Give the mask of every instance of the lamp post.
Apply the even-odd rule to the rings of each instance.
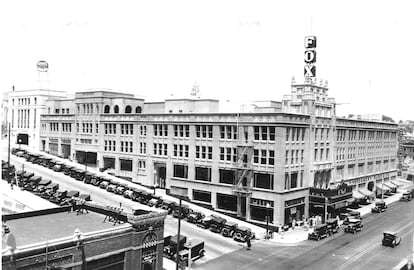
[[[269,239],[269,226],[270,212],[269,214],[270,210],[270,204],[268,201],[266,204],[267,215],[266,213],[266,239]]]

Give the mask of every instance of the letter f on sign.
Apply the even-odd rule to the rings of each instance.
[[[316,36],[306,36],[305,39],[305,48],[316,48]]]

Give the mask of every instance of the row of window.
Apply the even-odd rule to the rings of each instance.
[[[254,149],[253,154],[253,163],[255,164],[270,165],[274,165],[275,151],[273,150],[267,150],[263,149],[259,150],[258,149]]]
[[[133,142],[127,141],[121,141],[120,144],[120,152],[127,152],[132,153],[133,151]]]
[[[337,141],[345,141],[346,139],[349,141],[357,141],[357,136],[359,141],[365,141],[366,139],[369,141],[374,141],[387,140],[391,139],[392,140],[396,139],[396,132],[380,131],[376,131],[356,130],[352,130],[338,129],[337,132]]]
[[[286,141],[303,141],[305,140],[305,136],[306,128],[286,128]]]
[[[17,126],[19,128],[29,128],[30,122],[30,109],[18,109],[17,112],[18,113]],[[34,113],[34,116],[33,127],[36,128],[36,109],[33,109]],[[12,127],[14,127],[14,111],[16,110],[12,110]]]
[[[121,126],[121,134],[132,135],[133,135],[133,124],[123,124],[119,125]]]
[[[111,112],[111,108],[110,105],[105,105],[104,108],[104,112],[105,114],[112,113],[118,114],[120,110],[118,105],[115,105],[113,108],[113,112]],[[130,105],[126,105],[124,111],[125,114],[129,114],[132,113],[132,108]],[[140,106],[136,106],[135,109],[135,113],[142,113],[142,107]]]
[[[59,114],[61,112],[63,114],[69,114],[69,108],[56,108],[55,110],[55,114]],[[49,110],[51,109],[49,107],[48,110]],[[50,115],[50,111],[49,111],[49,113]]]
[[[19,105],[30,105],[30,102],[31,98],[17,98],[18,104]],[[37,97],[34,97],[34,103],[36,106],[37,102]],[[12,106],[15,106],[15,99],[12,99]]]
[[[301,150],[297,149],[295,150],[286,150],[285,153],[285,164],[302,164],[304,161],[304,151],[302,148]]]

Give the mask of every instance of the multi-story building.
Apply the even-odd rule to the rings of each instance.
[[[112,169],[116,175],[147,186],[157,186],[167,190],[178,189],[193,202],[257,223],[264,223],[268,220],[275,225],[288,224],[317,213],[325,206],[330,215],[335,216],[355,198],[370,199],[383,190],[383,182],[393,185],[391,181],[396,179],[397,137],[397,124],[390,122],[342,118],[336,117],[336,101],[328,95],[328,82],[316,83],[314,69],[316,37],[307,37],[305,45],[307,49],[305,53],[305,82],[301,84],[292,79],[291,93],[284,96],[282,102],[256,102],[245,104],[232,112],[223,113],[218,100],[194,98],[186,99],[168,99],[163,102],[145,102],[130,95],[105,91],[90,91],[76,94],[74,100],[55,100],[48,103],[49,113],[42,116],[41,144],[43,150],[62,156],[70,157],[103,170]],[[74,105],[73,115],[63,114],[58,108]]]
[[[14,86],[12,91],[6,93],[3,97],[4,99],[2,111],[4,117],[2,121],[3,131],[8,132],[8,126],[10,126],[11,143],[15,145],[26,145],[30,148],[39,149],[40,119],[40,115],[46,113],[51,113],[46,110],[45,101],[50,98],[56,99],[57,98],[67,98],[67,94],[63,91],[42,89],[28,90],[15,90]]]
[[[84,162],[87,156],[89,165],[104,169],[112,168],[116,175],[147,186],[156,185],[164,189],[179,188],[188,194],[188,199],[203,205],[256,222],[264,222],[268,212],[275,224],[284,224],[309,216],[309,187],[332,189],[344,182],[367,196],[373,196],[378,183],[384,181],[389,182],[396,178],[397,125],[392,123],[339,118],[335,117],[335,101],[327,96],[328,88],[314,83],[297,84],[293,81],[291,95],[283,97],[283,111],[275,102],[273,107],[256,107],[253,112],[219,113],[219,101],[206,99],[168,99],[163,102],[147,103],[130,95],[105,91],[92,91],[76,93],[75,98],[68,100],[51,100],[46,103],[48,113],[41,116],[41,149],[60,156],[71,158]],[[68,108],[72,113],[68,114],[60,108]],[[333,203],[332,208],[340,207]]]

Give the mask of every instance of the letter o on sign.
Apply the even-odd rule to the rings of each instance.
[[[42,61],[38,61],[37,64],[37,68],[39,72],[47,72],[48,70],[48,63],[46,61],[40,60]]]
[[[316,51],[312,50],[306,50],[304,56],[304,61],[307,63],[312,63],[316,62]]]

